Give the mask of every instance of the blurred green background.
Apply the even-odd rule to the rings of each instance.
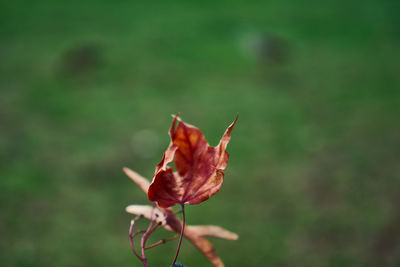
[[[217,224],[238,233],[239,241],[212,240],[219,254],[227,266],[400,266],[400,126],[399,122],[400,82],[400,1],[141,1],[14,1],[0,2],[0,261],[2,266],[142,266],[130,250],[127,232],[131,216],[123,210],[129,204],[147,204],[147,198],[122,172],[122,167],[127,166],[150,178],[169,141],[167,132],[171,122],[170,114],[181,112],[182,119],[201,128],[211,145],[216,145],[223,132],[236,115],[240,115],[228,149],[231,155],[223,186],[219,193],[206,202],[186,208],[188,224]],[[175,252],[176,240],[148,252],[150,266],[168,266]],[[184,241],[179,260],[189,266],[210,266],[189,242]],[[167,237],[169,233],[161,231],[158,236]]]

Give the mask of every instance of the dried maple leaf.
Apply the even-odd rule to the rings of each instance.
[[[222,261],[218,256],[211,242],[204,237],[209,236],[225,239],[232,240],[238,239],[238,235],[223,228],[218,226],[208,225],[197,226],[187,225],[184,231],[184,235],[215,267],[223,267],[224,265]],[[154,208],[148,205],[131,205],[126,208],[126,212],[138,215],[142,215],[150,220],[154,219],[162,225],[166,230],[179,233],[182,227],[182,222],[175,214],[171,208]],[[147,193],[150,184],[148,180],[128,168],[124,168],[124,171],[128,177],[138,185],[144,193]],[[152,218],[152,214],[157,214],[155,218]]]
[[[211,196],[218,192],[222,184],[224,175],[223,171],[227,164],[229,156],[226,147],[230,140],[230,134],[238,118],[229,126],[216,147],[209,146],[202,133],[199,129],[182,121],[177,115],[175,115],[169,133],[171,138],[171,142],[159,164],[157,166],[153,180],[148,190],[148,197],[151,202],[156,201],[160,207],[165,208],[178,204],[198,204],[206,200]],[[174,160],[177,171],[175,173],[172,168],[167,165]]]

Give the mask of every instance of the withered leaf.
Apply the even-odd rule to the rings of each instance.
[[[123,170],[128,177],[138,185],[140,189],[146,193],[147,193],[150,183],[148,180],[132,170],[126,167],[124,167]]]
[[[188,227],[199,236],[207,236],[230,240],[236,240],[238,239],[238,235],[219,226],[211,225],[192,225]]]
[[[130,205],[126,207],[126,212],[133,214],[140,215],[150,220],[155,220],[156,222],[157,223],[166,224],[166,218],[161,210],[156,207],[154,207],[147,205]]]
[[[180,228],[180,225],[175,230],[170,226],[168,222],[171,222],[172,218],[177,221],[179,225],[181,224],[178,219],[173,212],[169,212],[166,210],[161,208],[153,207],[149,205],[130,205],[126,207],[126,211],[131,214],[140,215],[150,220],[154,220],[162,225],[166,230],[171,231],[175,231],[179,232]],[[211,225],[187,225],[185,231],[185,236],[189,232],[197,236],[208,236],[213,237],[230,240],[238,240],[238,235],[219,226]]]
[[[222,184],[224,175],[223,171],[226,167],[228,161],[229,155],[226,148],[231,136],[230,134],[238,118],[229,126],[216,147],[209,146],[202,133],[199,129],[182,121],[177,115],[175,115],[169,132],[171,140],[170,144],[160,162],[157,166],[153,180],[148,190],[148,197],[150,201],[156,201],[160,207],[165,208],[178,204],[198,204],[206,200],[211,196],[218,192]],[[167,165],[173,160],[177,171],[175,172]]]

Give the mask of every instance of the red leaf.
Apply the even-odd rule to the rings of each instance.
[[[228,128],[221,139],[219,144],[215,147],[210,147],[199,129],[191,125],[185,123],[175,114],[169,133],[171,138],[171,142],[159,164],[157,165],[154,177],[148,191],[148,197],[150,201],[157,201],[158,205],[163,208],[169,207],[178,204],[198,204],[206,200],[211,196],[218,192],[222,184],[224,175],[223,171],[226,167],[229,156],[226,147],[230,140],[230,133],[237,120],[237,118]],[[167,165],[174,160],[175,166],[177,171],[175,173],[172,168]]]

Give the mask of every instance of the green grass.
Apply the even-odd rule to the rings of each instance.
[[[186,121],[201,128],[211,145],[215,145],[229,123],[239,114],[239,120],[228,148],[231,155],[222,190],[207,202],[186,208],[188,224],[217,224],[238,233],[240,237],[237,242],[213,240],[219,254],[227,266],[396,266],[400,264],[399,160],[400,130],[398,119],[400,101],[399,4],[395,1],[308,1],[304,2],[284,1],[154,1],[150,3],[127,1],[72,1],[60,3],[42,0],[2,2],[0,10],[0,262],[5,266],[141,266],[131,252],[127,233],[131,217],[123,209],[129,204],[145,204],[149,201],[122,172],[122,167],[127,166],[150,178],[169,141],[167,133],[171,120],[170,114],[179,112]],[[176,242],[149,251],[150,266],[167,266],[173,258]],[[280,62],[261,54],[254,47],[259,39],[280,41],[284,60]],[[206,260],[185,240],[179,261],[191,266],[208,266]]]

